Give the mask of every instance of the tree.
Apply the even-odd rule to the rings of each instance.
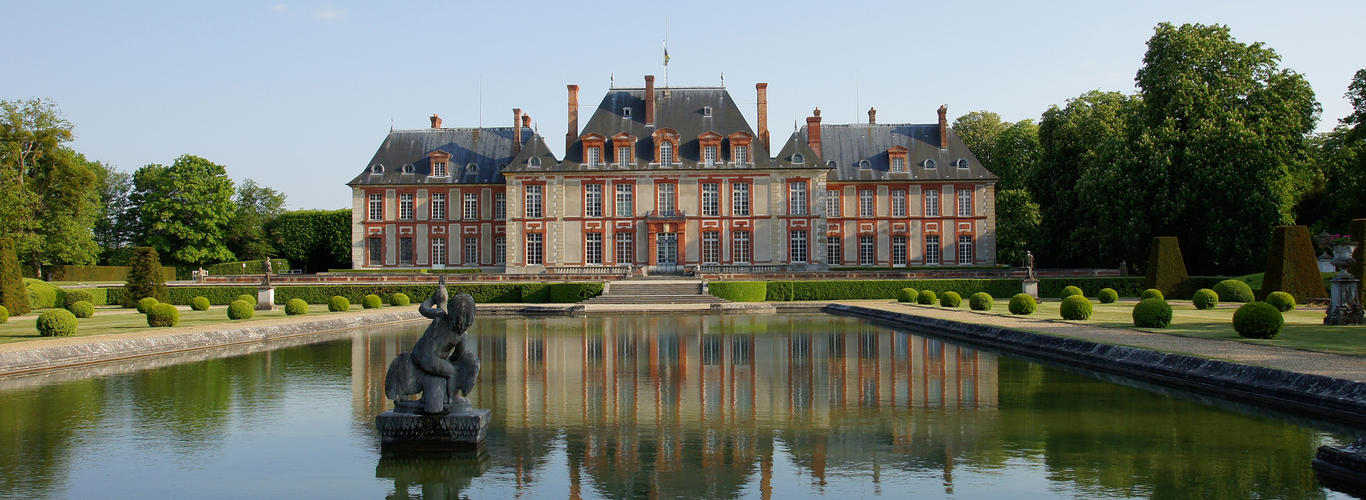
[[[994,149],[998,136],[1008,128],[1010,124],[1002,121],[1001,117],[996,113],[988,111],[974,111],[956,118],[952,125],[953,130],[982,164],[992,171]]]
[[[166,255],[172,262],[190,265],[199,265],[233,260],[235,255],[227,248],[225,240],[226,231],[236,212],[236,206],[233,202],[233,182],[227,177],[225,167],[196,156],[183,154],[170,166],[148,165],[135,172],[133,177],[134,189],[132,196],[139,222],[140,241]]]
[[[32,310],[26,287],[23,282],[22,273],[14,249],[14,244],[11,239],[0,237],[0,306],[4,306],[10,315],[22,315]]]
[[[267,224],[267,230],[282,258],[288,259],[293,267],[312,272],[349,266],[351,258],[351,209],[329,211],[317,210],[302,210],[282,213]]]
[[[127,307],[135,307],[138,301],[147,297],[151,297],[163,302],[169,299],[168,291],[165,284],[158,253],[154,248],[148,247],[135,247],[130,270],[125,285],[125,293],[123,305]]]
[[[990,164],[983,162],[985,166],[999,177],[998,189],[1012,190],[1026,188],[1028,179],[1032,177],[1039,166],[1042,152],[1039,140],[1039,126],[1031,120],[1026,119],[1012,124],[997,135],[994,142],[990,147]]]
[[[94,264],[101,250],[95,241],[92,229],[99,215],[100,203],[95,171],[99,168],[95,162],[88,161],[84,156],[68,148],[59,148],[56,152],[42,159],[29,187],[38,193],[40,201],[40,224],[37,230],[41,243],[31,250],[28,259],[41,274],[43,264]]]
[[[275,253],[264,227],[267,222],[282,213],[286,198],[284,194],[271,188],[259,185],[254,180],[248,179],[239,186],[235,202],[237,206],[236,215],[228,230],[227,241],[229,248],[241,260],[259,260],[267,258]]]
[[[96,169],[97,186],[100,193],[101,205],[94,227],[95,240],[107,254],[112,250],[125,247],[137,239],[137,234],[134,230],[136,223],[131,197],[133,186],[132,176],[128,173],[114,170],[109,165],[97,164],[99,168]]]
[[[18,181],[23,185],[25,177],[34,175],[32,171],[42,159],[56,152],[60,145],[73,139],[72,125],[59,115],[54,102],[50,100],[31,99],[24,101],[0,101],[0,164],[19,173]]]
[[[1032,201],[1029,191],[1023,189],[996,190],[997,244],[996,250],[998,262],[1014,265],[1023,265],[1026,252],[1036,244],[1038,231],[1041,220],[1039,205]]]
[[[1309,174],[1315,176],[1307,181],[1301,180],[1299,185],[1310,184],[1315,192],[1299,201],[1296,208],[1296,220],[1306,225],[1312,225],[1315,232],[1341,233],[1351,220],[1366,216],[1366,68],[1356,72],[1345,96],[1353,105],[1352,113],[1340,119],[1337,127],[1332,131],[1312,137],[1310,141],[1311,157],[1314,167]]]

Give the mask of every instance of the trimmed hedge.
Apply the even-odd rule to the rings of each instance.
[[[1063,299],[1060,305],[1060,314],[1063,320],[1088,320],[1091,316],[1093,312],[1093,304],[1086,297],[1079,295],[1073,295]]]
[[[394,294],[390,297],[389,304],[393,306],[408,306],[411,302],[410,298],[405,294],[400,292]]]
[[[1269,339],[1277,335],[1284,323],[1283,315],[1276,307],[1264,302],[1250,302],[1239,307],[1233,316],[1233,327],[1242,338]]]
[[[136,304],[136,308],[139,313],[147,314],[150,308],[160,303],[155,297],[145,297],[138,300]]]
[[[912,288],[918,291],[930,290],[936,293],[936,297],[946,291],[955,291],[961,296],[983,291],[997,297],[1008,297],[1020,290],[1020,279],[915,279],[911,280],[829,280],[767,281],[766,301],[813,300],[877,299],[895,299],[902,288]]]
[[[62,299],[62,307],[69,309],[71,305],[77,302],[85,302],[93,304],[94,302],[92,294],[85,289],[62,289],[63,298]]]
[[[179,311],[174,305],[162,303],[151,307],[147,312],[146,317],[148,325],[152,327],[173,327],[177,325],[180,318]]]
[[[100,281],[125,282],[132,266],[88,266],[66,265],[56,265],[47,267],[51,270],[51,280],[57,281],[95,282]],[[161,266],[163,281],[176,280],[176,268],[169,266]]]
[[[710,294],[717,297],[735,302],[764,302],[767,292],[767,282],[761,281],[743,281],[741,282],[709,282],[707,286]]]
[[[332,312],[341,312],[348,311],[350,307],[350,302],[345,296],[332,296],[328,302],[328,309]],[[293,300],[303,300],[301,299],[290,299]]]
[[[254,304],[243,300],[236,300],[229,304],[227,311],[227,315],[230,320],[251,319],[254,315]]]
[[[1177,237],[1155,237],[1152,241],[1144,279],[1144,288],[1160,289],[1165,296],[1180,297],[1185,297],[1192,293],[1193,288],[1186,270],[1179,243]]]
[[[206,266],[205,270],[212,276],[236,275],[249,274],[264,274],[264,260],[253,260],[251,261],[240,261],[219,263]],[[271,259],[273,273],[280,274],[287,272],[290,268],[290,264],[287,259],[275,258]],[[242,265],[246,264],[245,271]]]
[[[1212,288],[1218,295],[1221,300],[1227,302],[1250,302],[1255,301],[1255,296],[1250,286],[1246,283],[1242,281],[1234,279],[1226,279],[1215,284]]]
[[[1109,288],[1102,288],[1097,294],[1099,301],[1105,304],[1117,302],[1119,296],[1116,290]]]
[[[17,260],[13,239],[6,237],[0,237],[0,305],[17,315],[27,314],[32,308],[22,276],[22,270]]]
[[[1305,226],[1279,226],[1274,229],[1263,280],[1259,296],[1265,297],[1274,291],[1285,291],[1296,297],[1312,297],[1327,298],[1328,293],[1323,284],[1309,229]]]
[[[897,297],[898,302],[906,303],[913,302],[918,296],[919,292],[913,288],[904,288],[897,292]]]
[[[9,310],[2,305],[0,305],[0,324],[6,323],[9,318]]]
[[[227,305],[242,295],[251,296],[254,304],[256,290],[256,286],[187,286],[185,287],[168,287],[167,291],[168,297],[163,302],[179,305],[192,305],[193,298],[201,296],[206,298],[214,305]],[[108,303],[115,304],[125,303],[127,296],[126,288],[107,288],[108,298]],[[280,289],[277,287],[277,296]]]
[[[958,293],[953,291],[946,291],[940,299],[940,305],[944,307],[956,308],[961,306],[962,299]]]
[[[1037,308],[1037,303],[1033,296],[1023,293],[1018,293],[1011,298],[1008,307],[1009,311],[1013,314],[1018,315],[1025,315],[1032,314]]]
[[[78,301],[65,308],[73,313],[78,318],[89,318],[93,316],[94,312],[94,305],[87,301]]]
[[[992,310],[994,300],[991,295],[984,292],[977,292],[970,296],[969,301],[970,309],[980,311]]]
[[[211,305],[210,301],[205,297],[201,296],[197,296],[192,299],[190,304],[193,310],[198,311],[205,311],[209,309]]]
[[[1142,300],[1154,299],[1165,300],[1164,293],[1160,290],[1153,288],[1145,290],[1141,293],[1140,298]]]
[[[1289,293],[1282,291],[1275,291],[1268,295],[1265,302],[1271,305],[1282,312],[1294,311],[1296,304],[1295,298]]]
[[[30,278],[23,278],[23,283],[27,290],[28,299],[32,309],[51,308],[56,307],[62,303],[64,292],[58,288],[48,283],[41,280]]]
[[[41,336],[49,337],[54,336],[69,336],[75,333],[78,326],[78,322],[76,316],[71,312],[64,309],[53,309],[42,313],[38,318],[35,325],[37,330]]]
[[[931,290],[921,290],[918,295],[917,299],[917,303],[923,305],[932,305],[936,303],[938,298],[935,292]]]
[[[1039,293],[1041,297],[1059,297],[1066,286],[1077,286],[1083,290],[1083,295],[1089,296],[1096,295],[1101,289],[1108,288],[1116,290],[1120,297],[1137,297],[1145,287],[1143,285],[1143,276],[1129,276],[1127,277],[1097,277],[1039,278]]]
[[[362,304],[363,309],[373,309],[380,308],[383,303],[382,299],[378,295],[370,294],[363,297]]]
[[[286,314],[291,316],[296,315],[302,315],[308,313],[308,304],[301,299],[296,298],[288,301],[285,305],[285,310]]]
[[[1203,288],[1193,293],[1192,302],[1195,308],[1199,310],[1211,309],[1217,306],[1219,301],[1219,295],[1211,289]]]
[[[1132,317],[1135,327],[1158,328],[1166,328],[1171,323],[1172,317],[1172,309],[1168,303],[1164,300],[1159,298],[1149,298],[1143,300],[1136,304],[1132,312]]]
[[[1081,295],[1085,295],[1082,289],[1076,286],[1069,285],[1065,287],[1059,295],[1058,295],[1060,299],[1065,299],[1072,296]]]

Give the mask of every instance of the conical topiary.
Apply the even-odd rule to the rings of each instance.
[[[23,281],[21,270],[16,255],[13,240],[9,238],[0,238],[0,305],[7,309],[10,315],[22,315],[28,313],[31,309],[28,293]]]
[[[1358,243],[1358,247],[1354,250],[1353,256],[1355,263],[1346,269],[1360,280],[1363,276],[1364,262],[1363,253],[1364,251],[1362,243],[1366,240],[1366,219],[1353,219],[1349,224],[1349,235],[1351,240]],[[1366,304],[1366,286],[1359,286],[1358,288],[1360,295],[1361,303]]]
[[[135,307],[138,300],[147,297],[151,297],[163,302],[169,301],[169,297],[162,272],[158,254],[155,249],[148,247],[136,247],[134,251],[131,266],[125,286],[124,307]]]
[[[1177,238],[1173,237],[1155,237],[1153,240],[1146,269],[1144,285],[1144,289],[1159,289],[1166,297],[1177,298],[1188,298],[1193,291],[1191,286]]]
[[[1262,287],[1257,297],[1264,298],[1274,291],[1284,291],[1299,299],[1312,298],[1327,298],[1328,294],[1323,284],[1317,265],[1317,258],[1312,243],[1309,229],[1305,226],[1280,226],[1275,228],[1268,253],[1266,270]]]

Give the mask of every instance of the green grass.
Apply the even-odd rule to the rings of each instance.
[[[144,315],[134,312],[124,314],[125,309],[98,307],[93,317],[79,320],[77,332],[72,337],[112,334],[134,333],[155,329],[148,326]],[[226,306],[215,306],[206,311],[181,310],[178,327],[188,327],[228,323],[239,324],[248,323],[259,320],[283,318],[287,317],[282,306],[273,311],[257,311],[252,319],[232,321],[227,318]],[[36,315],[44,310],[34,311],[35,316],[27,319],[13,319],[0,325],[0,344],[27,341],[45,338],[39,335],[35,327]],[[330,314],[326,304],[310,305],[308,314],[304,318],[322,316]],[[360,304],[353,304],[351,310],[361,310]]]
[[[1366,356],[1366,326],[1326,326],[1322,324],[1324,311],[1298,309],[1283,314],[1287,323],[1274,339],[1245,339],[1237,335],[1232,326],[1232,316],[1237,307],[1222,307],[1206,310],[1198,310],[1188,301],[1169,301],[1173,308],[1173,320],[1171,325],[1164,329],[1134,328],[1132,322],[1132,309],[1136,302],[1126,301],[1102,305],[1093,300],[1094,310],[1091,319],[1084,321],[1066,321],[1061,319],[1059,311],[1060,300],[1046,300],[1040,302],[1036,311],[1025,318],[1046,319],[1075,324],[1134,329],[1143,331],[1201,338],[1233,341],[1347,355]],[[988,314],[1011,315],[1003,302],[998,302]]]

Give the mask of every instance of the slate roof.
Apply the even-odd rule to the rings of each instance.
[[[948,130],[948,148],[940,149],[939,124],[820,124],[821,158],[828,163],[834,161],[835,167],[827,174],[830,181],[936,180],[998,180],[997,176],[985,168],[952,130]],[[896,145],[908,148],[907,173],[891,173],[888,150]],[[803,126],[788,141],[798,140],[805,145],[809,127]],[[934,168],[926,168],[927,160],[933,161]],[[868,161],[866,168],[860,167],[860,161]],[[961,168],[959,163],[965,163],[967,168]]]
[[[436,184],[484,184],[505,182],[500,169],[513,161],[513,127],[486,127],[482,128],[450,128],[395,130],[390,132],[362,172],[350,181],[348,185]],[[438,150],[451,154],[448,165],[449,177],[429,177],[432,165],[428,154]],[[522,128],[523,150],[534,144],[544,150],[544,143],[531,128]],[[382,166],[382,173],[371,173],[376,164]],[[403,173],[404,165],[411,165],[413,173]]]

